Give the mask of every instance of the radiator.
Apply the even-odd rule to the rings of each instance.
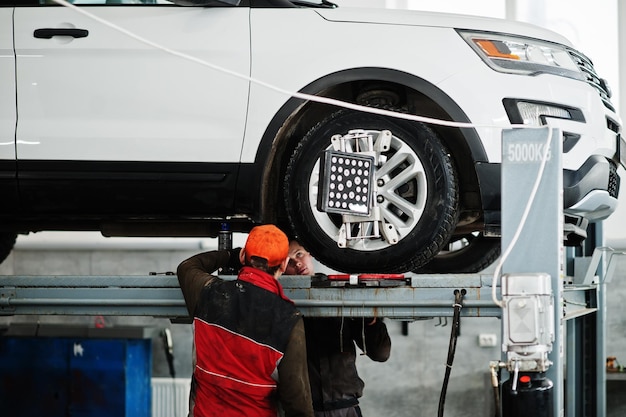
[[[189,409],[189,394],[191,382],[189,378],[151,378],[152,392],[152,417],[187,417]]]

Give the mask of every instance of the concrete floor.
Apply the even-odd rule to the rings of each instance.
[[[359,372],[366,385],[361,403],[365,417],[383,415],[390,417],[436,416],[444,373],[451,328],[450,324],[444,327],[438,319],[417,320],[408,324],[408,335],[404,335],[402,323],[394,320],[386,320],[392,339],[392,355],[387,363],[374,363],[366,357],[358,357]],[[0,267],[0,275],[130,275],[156,272],[175,271],[179,262],[201,249],[167,250],[160,249],[140,250],[136,249],[116,250],[111,249],[53,250],[18,248]],[[499,359],[500,320],[493,318],[463,318],[445,403],[445,417],[493,416],[493,394],[489,384],[488,371],[489,361]],[[159,328],[170,328],[174,336],[176,377],[191,376],[191,325],[170,323],[169,320],[140,317],[105,317],[107,326],[124,325],[149,326]],[[623,279],[614,279],[607,294],[607,353],[626,363],[626,328],[620,307],[626,300],[626,284]],[[42,323],[69,322],[88,326],[93,325],[94,317],[20,317],[0,318],[0,324],[37,321]],[[153,376],[168,376],[169,373],[161,340],[156,338],[153,342]],[[626,415],[625,402],[614,395],[608,398],[610,417]],[[495,347],[478,347],[478,335],[483,333],[496,334],[498,341]],[[609,395],[615,391],[611,383]],[[623,385],[617,385],[617,390],[623,390]]]

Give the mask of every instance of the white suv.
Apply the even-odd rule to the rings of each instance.
[[[74,0],[78,8],[60,6],[51,0],[7,0],[0,5],[0,181],[0,228],[2,257],[10,251],[16,234],[48,230],[97,230],[108,236],[215,236],[222,227],[245,232],[255,223],[275,222],[297,235],[319,260],[335,270],[350,272],[392,272],[403,271],[476,272],[493,261],[499,252],[501,128],[517,123],[558,126],[564,131],[565,241],[576,245],[584,238],[587,222],[606,218],[616,207],[621,123],[611,103],[607,83],[596,75],[592,63],[561,36],[535,26],[504,20],[399,10],[339,8],[328,2],[320,4],[282,0],[213,1],[209,0]],[[320,182],[320,154],[330,148],[359,156],[358,141],[366,143],[374,166],[367,213],[343,213],[321,203]],[[464,128],[421,122],[343,107],[342,102],[441,120],[473,124]],[[338,100],[328,105],[310,96]]]

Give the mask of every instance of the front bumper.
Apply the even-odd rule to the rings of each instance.
[[[620,181],[615,163],[603,156],[593,155],[577,170],[563,170],[563,192],[564,212],[568,224],[579,224],[575,232],[570,231],[571,239],[566,236],[566,241],[579,241],[575,235],[584,238],[585,228],[588,221],[596,221],[604,219],[614,212],[617,206]],[[490,235],[499,235],[501,226],[501,165],[497,163],[477,163],[476,168],[479,179],[484,218],[484,229]],[[626,145],[622,141],[622,145],[626,150]]]
[[[564,209],[565,213],[570,215],[584,217],[591,221],[603,220],[616,210],[619,192],[620,178],[617,173],[616,164],[603,157],[595,155],[587,159],[581,168],[575,171],[564,170],[563,179],[564,191],[563,195]]]

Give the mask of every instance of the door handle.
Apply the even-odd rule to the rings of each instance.
[[[88,30],[84,29],[60,28],[42,28],[34,30],[34,38],[50,39],[55,36],[69,36],[75,38],[83,38],[88,36]]]

